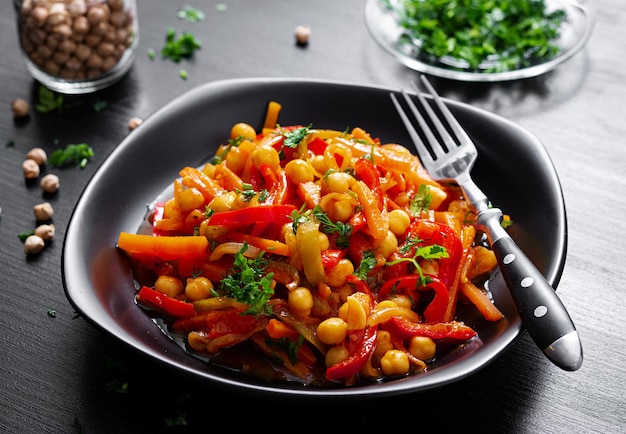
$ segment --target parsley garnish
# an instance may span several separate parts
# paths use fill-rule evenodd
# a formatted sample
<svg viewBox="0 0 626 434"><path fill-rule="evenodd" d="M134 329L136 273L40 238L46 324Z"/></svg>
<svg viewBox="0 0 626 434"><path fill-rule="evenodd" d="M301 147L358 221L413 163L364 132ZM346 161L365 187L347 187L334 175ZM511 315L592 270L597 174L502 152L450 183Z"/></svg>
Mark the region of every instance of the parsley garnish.
<svg viewBox="0 0 626 434"><path fill-rule="evenodd" d="M369 272L375 268L377 264L377 261L373 250L366 250L363 254L361 261L357 269L353 274L362 280L366 279Z"/></svg>
<svg viewBox="0 0 626 434"><path fill-rule="evenodd" d="M430 282L430 278L424 275L420 266L416 259L420 258L429 260L449 258L449 254L446 248L437 244L425 246L417 246L424 240L414 237L406 240L399 250L401 254L406 254L413 248L415 248L415 254L411 257L400 258L394 261L386 262L387 267L403 262L409 262L414 265L420 277L420 280L422 287Z"/></svg>
<svg viewBox="0 0 626 434"><path fill-rule="evenodd" d="M62 167L72 165L77 165L83 170L93 155L94 157L94 152L92 148L85 143L80 144L70 144L64 149L57 149L49 156L49 164L56 167Z"/></svg>
<svg viewBox="0 0 626 434"><path fill-rule="evenodd" d="M339 221L333 222L318 204L317 204L312 213L316 220L320 221L320 231L328 235L335 233L337 233L338 237L335 244L339 247L344 248L348 247L350 238L353 231L353 227L351 224Z"/></svg>
<svg viewBox="0 0 626 434"><path fill-rule="evenodd" d="M178 11L177 15L179 19L183 19L190 23L193 23L204 20L205 16L203 12L193 7L189 6L185 6Z"/></svg>
<svg viewBox="0 0 626 434"><path fill-rule="evenodd" d="M249 248L246 242L243 246L235 255L232 272L221 281L220 287L225 294L234 298L238 301L247 304L248 308L243 314L269 314L267 303L274 293L272 286L273 272L265 273L268 263L264 256L264 250L255 258L246 258L243 254Z"/></svg>
<svg viewBox="0 0 626 434"><path fill-rule="evenodd" d="M182 32L180 36L177 38L175 30L170 26L167 31L165 44L161 51L161 56L164 58L169 59L177 63L183 58L188 58L192 56L195 51L201 48L201 44L199 40L196 39L192 33L186 32Z"/></svg>
<svg viewBox="0 0 626 434"><path fill-rule="evenodd" d="M421 214L422 211L428 211L430 207L432 200L432 195L430 191L430 187L425 184L419 184L418 191L411 201L409 206L409 210L413 216L417 216Z"/></svg>
<svg viewBox="0 0 626 434"><path fill-rule="evenodd" d="M40 84L38 91L38 96L39 100L35 107L38 112L43 113L48 113L57 110L60 112L63 106L63 96L54 92L46 87Z"/></svg>
<svg viewBox="0 0 626 434"><path fill-rule="evenodd" d="M301 141L307 136L312 125L311 124L307 126L294 129L294 130L282 132L283 136L285 137L284 141L283 146L290 148L296 148Z"/></svg>
<svg viewBox="0 0 626 434"><path fill-rule="evenodd" d="M297 342L293 342L293 341L287 338L274 339L268 338L266 340L266 344L270 347L285 351L289 360L292 365L296 365L298 358L298 352L304 341L304 337L300 335Z"/></svg>
<svg viewBox="0 0 626 434"><path fill-rule="evenodd" d="M22 232L18 234L18 239L19 237L20 241L25 242L25 241L29 236L34 234L36 232L33 230L29 230L31 231L23 232Z"/></svg>

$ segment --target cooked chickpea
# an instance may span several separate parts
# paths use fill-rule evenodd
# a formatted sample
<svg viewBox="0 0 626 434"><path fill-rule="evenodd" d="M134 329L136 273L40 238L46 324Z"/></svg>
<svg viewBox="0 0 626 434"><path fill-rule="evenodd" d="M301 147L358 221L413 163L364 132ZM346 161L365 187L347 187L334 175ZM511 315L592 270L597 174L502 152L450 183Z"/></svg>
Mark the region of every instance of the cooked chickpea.
<svg viewBox="0 0 626 434"><path fill-rule="evenodd" d="M321 232L318 235L318 239L319 247L321 251L327 250L330 246L330 241L328 237L325 233Z"/></svg>
<svg viewBox="0 0 626 434"><path fill-rule="evenodd" d="M427 361L431 359L435 356L436 350L436 344L431 338L423 336L413 336L410 341L408 351L414 356L423 361Z"/></svg>
<svg viewBox="0 0 626 434"><path fill-rule="evenodd" d="M325 366L328 367L332 366L344 360L349 356L349 352L347 348L342 345L338 346L334 346L329 349L326 353L325 358Z"/></svg>
<svg viewBox="0 0 626 434"><path fill-rule="evenodd" d="M22 163L23 172L26 179L34 179L38 177L40 173L40 168L36 161L28 158Z"/></svg>
<svg viewBox="0 0 626 434"><path fill-rule="evenodd" d="M354 212L354 207L352 201L348 200L335 200L330 203L327 213L332 220L345 222L350 219Z"/></svg>
<svg viewBox="0 0 626 434"><path fill-rule="evenodd" d="M383 374L388 376L403 375L407 374L409 370L410 365L408 357L406 353L402 351L393 349L387 351L383 356L380 361L381 367Z"/></svg>
<svg viewBox="0 0 626 434"><path fill-rule="evenodd" d="M347 335L348 329L348 325L343 319L336 317L330 317L320 323L317 328L317 336L324 344L331 345L336 345L344 341Z"/></svg>
<svg viewBox="0 0 626 434"><path fill-rule="evenodd" d="M47 154L45 150L41 148L37 147L36 148L32 148L26 155L26 159L31 159L35 161L39 165L43 165L47 163Z"/></svg>
<svg viewBox="0 0 626 434"><path fill-rule="evenodd" d="M47 174L42 178L40 182L40 186L43 191L47 193L55 193L59 189L60 185L59 177L54 174Z"/></svg>
<svg viewBox="0 0 626 434"><path fill-rule="evenodd" d="M257 147L250 155L252 162L257 169L264 165L268 165L274 170L278 170L280 166L280 158L278 152L273 147L265 145Z"/></svg>
<svg viewBox="0 0 626 434"><path fill-rule="evenodd" d="M54 212L52 206L49 202L44 202L34 206L33 211L35 216L38 221L44 221L48 220L52 218Z"/></svg>
<svg viewBox="0 0 626 434"><path fill-rule="evenodd" d="M245 167L248 158L250 154L245 148L241 146L232 148L231 148L226 156L226 165L229 169L238 174L242 173Z"/></svg>
<svg viewBox="0 0 626 434"><path fill-rule="evenodd" d="M11 106L14 117L21 118L26 117L29 113L29 103L23 99L19 98L14 100L13 99Z"/></svg>
<svg viewBox="0 0 626 434"><path fill-rule="evenodd" d="M185 294L190 301L195 301L203 299L209 298L213 289L213 283L208 278L204 277L198 277L194 278L188 278L185 288Z"/></svg>
<svg viewBox="0 0 626 434"><path fill-rule="evenodd" d="M201 208L204 204L205 199L203 195L200 191L195 188L187 188L181 192L178 198L177 204L182 212L188 212L194 209Z"/></svg>
<svg viewBox="0 0 626 434"><path fill-rule="evenodd" d="M323 181L323 186L330 192L345 193L349 191L350 187L354 182L354 178L347 173L338 171L332 171L324 176L322 179Z"/></svg>
<svg viewBox="0 0 626 434"><path fill-rule="evenodd" d="M395 209L390 211L388 216L389 224L389 229L396 235L401 235L405 233L408 228L410 224L410 216L403 210Z"/></svg>
<svg viewBox="0 0 626 434"><path fill-rule="evenodd" d="M180 279L170 276L163 275L158 277L155 283L155 290L170 297L174 297L182 293L184 290L183 284Z"/></svg>
<svg viewBox="0 0 626 434"><path fill-rule="evenodd" d="M309 316L314 303L312 293L308 288L304 287L298 287L288 293L288 305L292 312L299 316L304 317Z"/></svg>
<svg viewBox="0 0 626 434"><path fill-rule="evenodd" d="M374 355L379 358L383 356L389 350L393 349L393 344L391 340L391 335L388 331L384 330L378 330L376 344Z"/></svg>
<svg viewBox="0 0 626 434"><path fill-rule="evenodd" d="M313 181L314 177L313 171L309 163L303 160L299 159L295 159L288 162L285 167L285 173L289 181L295 184L301 184L301 183Z"/></svg>
<svg viewBox="0 0 626 434"><path fill-rule="evenodd" d="M231 129L230 138L234 140L240 137L253 141L256 139L257 134L254 128L250 125L246 123L236 123Z"/></svg>
<svg viewBox="0 0 626 434"><path fill-rule="evenodd" d="M44 240L40 236L36 235L31 235L26 238L24 245L24 249L26 254L36 254L40 252L44 248L45 244Z"/></svg>
<svg viewBox="0 0 626 434"><path fill-rule="evenodd" d="M231 210L236 201L237 197L237 192L228 192L216 197L210 202L209 207L216 212L220 212L227 211Z"/></svg>
<svg viewBox="0 0 626 434"><path fill-rule="evenodd" d="M374 240L373 245L381 255L387 258L391 255L398 246L398 241L394 233L390 230L389 230L386 237L382 239L378 239Z"/></svg>
<svg viewBox="0 0 626 434"><path fill-rule="evenodd" d="M45 241L49 241L53 239L55 234L55 228L53 224L44 224L37 226L37 227L34 232L34 234L38 236L44 240Z"/></svg>
<svg viewBox="0 0 626 434"><path fill-rule="evenodd" d="M326 282L329 286L334 287L338 287L346 283L347 277L355 271L353 263L348 259L344 259L339 260L336 266L329 270L326 276Z"/></svg>

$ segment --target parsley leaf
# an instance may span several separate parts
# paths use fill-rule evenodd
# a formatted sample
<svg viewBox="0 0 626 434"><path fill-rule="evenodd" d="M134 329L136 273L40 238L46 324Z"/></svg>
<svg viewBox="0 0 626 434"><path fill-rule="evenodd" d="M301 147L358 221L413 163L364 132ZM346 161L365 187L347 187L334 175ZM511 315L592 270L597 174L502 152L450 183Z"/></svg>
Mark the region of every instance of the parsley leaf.
<svg viewBox="0 0 626 434"><path fill-rule="evenodd" d="M339 247L344 248L348 247L350 238L353 231L353 227L351 224L339 221L333 222L318 204L312 211L314 218L320 222L320 231L328 235L335 233L337 233L338 237L335 244Z"/></svg>
<svg viewBox="0 0 626 434"><path fill-rule="evenodd" d="M232 272L223 279L220 284L220 288L224 291L226 295L231 296L240 302L247 304L249 308L243 313L248 314L269 314L267 303L274 293L272 286L273 272L265 273L268 263L264 256L264 250L255 258L246 258L243 253L249 248L246 242L243 246L235 255Z"/></svg>
<svg viewBox="0 0 626 434"><path fill-rule="evenodd" d="M388 267L403 262L409 262L413 264L417 271L420 277L421 285L425 285L430 282L430 278L424 275L417 259L420 258L428 260L441 259L449 258L449 253L445 247L436 244L424 246L418 246L423 241L417 237L413 237L406 240L399 250L402 254L407 254L411 249L415 248L415 251L412 257L405 257L385 263Z"/></svg>
<svg viewBox="0 0 626 434"><path fill-rule="evenodd" d="M35 107L38 112L43 113L48 113L57 110L60 112L63 106L63 102L64 100L62 95L56 93L44 86L40 84L38 91L38 102Z"/></svg>
<svg viewBox="0 0 626 434"><path fill-rule="evenodd" d="M284 141L284 146L286 147L295 149L298 145L307 135L312 125L310 124L309 126L297 128L293 130L284 132L282 133L285 138Z"/></svg>
<svg viewBox="0 0 626 434"><path fill-rule="evenodd" d="M70 144L64 149L58 149L51 153L48 161L52 166L61 167L73 165L78 165L82 170L88 164L89 160L94 154L93 149L85 143L79 144Z"/></svg>
<svg viewBox="0 0 626 434"><path fill-rule="evenodd" d="M414 196L409 205L409 210L413 216L418 216L424 211L428 211L430 207L432 200L432 195L430 191L430 187L425 184L420 184L417 194Z"/></svg>
<svg viewBox="0 0 626 434"><path fill-rule="evenodd" d="M179 19L185 20L190 23L193 23L204 20L205 16L203 12L193 7L189 6L185 6L178 11L177 15Z"/></svg>
<svg viewBox="0 0 626 434"><path fill-rule="evenodd" d="M373 250L368 250L364 252L364 253L360 263L357 269L353 274L362 280L366 279L369 272L374 269L377 264L377 261Z"/></svg>
<svg viewBox="0 0 626 434"><path fill-rule="evenodd" d="M199 40L197 40L193 34L189 32L182 32L178 38L176 35L176 31L170 26L167 31L165 44L161 51L161 56L164 58L169 59L176 63L180 62L182 58L188 58L192 56L194 52L201 48L201 44Z"/></svg>

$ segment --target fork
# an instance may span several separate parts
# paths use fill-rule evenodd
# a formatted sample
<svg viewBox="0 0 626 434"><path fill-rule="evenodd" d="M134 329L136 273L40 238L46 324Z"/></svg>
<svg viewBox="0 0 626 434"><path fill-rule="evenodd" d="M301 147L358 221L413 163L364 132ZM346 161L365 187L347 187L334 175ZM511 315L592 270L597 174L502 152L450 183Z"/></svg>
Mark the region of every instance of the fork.
<svg viewBox="0 0 626 434"><path fill-rule="evenodd" d="M576 371L582 364L582 345L577 331L564 305L552 287L501 225L502 213L500 209L491 206L487 197L472 180L470 172L478 156L477 148L468 135L447 107L423 74L420 78L438 110L439 116L415 84L417 101L422 108L424 115L418 110L413 100L405 90L400 91L427 143L427 147L394 93L389 93L392 101L413 141L422 164L435 180L455 181L462 190L464 197L477 216L477 227L484 231L495 254L502 274L514 301L524 327L547 358L558 367L568 371ZM430 127L425 118L430 121Z"/></svg>

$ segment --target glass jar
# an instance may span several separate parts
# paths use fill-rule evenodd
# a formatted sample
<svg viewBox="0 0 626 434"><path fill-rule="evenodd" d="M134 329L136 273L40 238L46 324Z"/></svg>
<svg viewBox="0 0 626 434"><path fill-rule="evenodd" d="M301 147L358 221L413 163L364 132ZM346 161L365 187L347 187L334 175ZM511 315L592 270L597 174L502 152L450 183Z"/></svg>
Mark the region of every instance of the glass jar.
<svg viewBox="0 0 626 434"><path fill-rule="evenodd" d="M97 91L111 85L119 80L131 67L139 37L135 0L14 0L18 23L18 36L28 69L34 78L53 91L68 94L83 94Z"/></svg>

